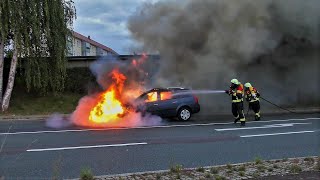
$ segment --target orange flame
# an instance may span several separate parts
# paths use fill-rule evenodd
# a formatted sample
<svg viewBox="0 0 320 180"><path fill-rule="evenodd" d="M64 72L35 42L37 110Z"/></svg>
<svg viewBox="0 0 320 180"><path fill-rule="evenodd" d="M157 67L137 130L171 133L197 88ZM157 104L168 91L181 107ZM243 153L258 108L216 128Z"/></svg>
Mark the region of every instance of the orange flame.
<svg viewBox="0 0 320 180"><path fill-rule="evenodd" d="M147 99L144 101L148 102L152 102L157 101L157 93L156 92L152 92L152 93L147 94Z"/></svg>
<svg viewBox="0 0 320 180"><path fill-rule="evenodd" d="M115 127L119 126L130 125L130 122L125 121L127 120L124 115L131 112L130 108L126 108L125 105L129 104L135 100L139 95L145 91L143 84L144 80L125 77L127 76L118 70L120 69L115 68L108 74L110 79L111 83L105 91L101 93L96 96L87 96L81 99L77 108L73 114L72 118L75 124L83 126L92 127ZM144 69L140 66L147 60L147 55L143 54L139 59L132 61L131 66L127 68L135 72L144 73L147 77L147 73L142 70ZM148 97L149 101L157 101L157 95L156 93Z"/></svg>
<svg viewBox="0 0 320 180"><path fill-rule="evenodd" d="M112 84L108 89L99 96L99 100L96 106L90 111L89 120L96 123L107 123L111 121L117 120L124 112L125 111L123 106L121 102L118 98L120 94L121 94L123 89L124 83L126 79L125 75L119 72L118 69L114 69L110 74L114 82Z"/></svg>
<svg viewBox="0 0 320 180"><path fill-rule="evenodd" d="M172 92L161 92L160 97L161 100L167 100L172 98Z"/></svg>

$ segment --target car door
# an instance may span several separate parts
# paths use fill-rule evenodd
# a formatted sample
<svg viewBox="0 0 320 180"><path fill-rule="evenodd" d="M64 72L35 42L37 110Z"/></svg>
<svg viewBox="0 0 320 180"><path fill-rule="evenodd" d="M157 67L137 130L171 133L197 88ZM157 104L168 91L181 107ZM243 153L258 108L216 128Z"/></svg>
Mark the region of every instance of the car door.
<svg viewBox="0 0 320 180"><path fill-rule="evenodd" d="M144 101L144 110L152 114L156 115L160 115L158 106L159 96L159 92L155 90L153 91L151 91L147 93L142 97Z"/></svg>
<svg viewBox="0 0 320 180"><path fill-rule="evenodd" d="M172 92L170 91L160 91L159 93L160 99L157 104L158 108L159 113L160 111L161 116L165 117L169 117L176 116L176 113L177 99L173 99Z"/></svg>

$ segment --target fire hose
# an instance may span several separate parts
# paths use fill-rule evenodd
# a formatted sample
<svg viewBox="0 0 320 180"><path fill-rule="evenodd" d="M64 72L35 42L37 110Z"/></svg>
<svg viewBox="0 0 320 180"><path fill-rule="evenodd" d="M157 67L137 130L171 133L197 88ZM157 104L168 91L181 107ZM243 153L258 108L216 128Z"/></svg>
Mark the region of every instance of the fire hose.
<svg viewBox="0 0 320 180"><path fill-rule="evenodd" d="M296 113L297 115L297 112L292 111L286 108L284 108L276 104L275 104L268 100L262 97L258 97L261 99L271 104L272 105L273 105L283 110L287 111L291 113Z"/></svg>
<svg viewBox="0 0 320 180"><path fill-rule="evenodd" d="M267 102L272 105L281 109L287 111L291 113L298 114L309 114L309 113L295 112L290 110L286 108L284 108L266 99L260 96L259 98ZM247 116L248 115L250 108L248 108L247 112Z"/></svg>

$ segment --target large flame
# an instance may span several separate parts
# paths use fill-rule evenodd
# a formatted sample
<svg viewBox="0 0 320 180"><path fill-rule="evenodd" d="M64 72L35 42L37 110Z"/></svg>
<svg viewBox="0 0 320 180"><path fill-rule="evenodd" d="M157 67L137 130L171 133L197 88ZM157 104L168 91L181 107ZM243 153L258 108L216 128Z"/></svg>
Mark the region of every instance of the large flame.
<svg viewBox="0 0 320 180"><path fill-rule="evenodd" d="M124 84L126 78L124 74L120 73L118 69L116 69L111 72L111 77L113 81L113 82L109 89L108 89L99 96L99 100L97 104L91 111L89 117L89 121L91 121L95 123L106 123L117 120L125 111L122 103L121 102L119 97L122 92Z"/></svg>
<svg viewBox="0 0 320 180"><path fill-rule="evenodd" d="M72 115L73 122L77 125L89 127L115 127L132 126L139 123L139 115L134 110L127 106L135 102L135 99L145 91L144 82L148 74L143 70L142 66L148 57L144 53L138 60L132 60L131 64L124 69L121 67L115 66L113 70L107 74L103 74L103 78L108 86L106 90L96 95L89 95L84 97L80 100L77 108ZM155 94L148 99L151 101L157 100L157 94Z"/></svg>

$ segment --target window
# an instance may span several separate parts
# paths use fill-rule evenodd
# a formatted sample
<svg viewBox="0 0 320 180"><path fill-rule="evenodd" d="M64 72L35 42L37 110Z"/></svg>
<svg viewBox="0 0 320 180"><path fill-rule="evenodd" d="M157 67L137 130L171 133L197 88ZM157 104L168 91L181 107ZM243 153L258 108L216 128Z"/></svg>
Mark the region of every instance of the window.
<svg viewBox="0 0 320 180"><path fill-rule="evenodd" d="M141 96L141 100L143 100L145 102L153 102L158 100L157 93L156 91L152 91L148 93Z"/></svg>
<svg viewBox="0 0 320 180"><path fill-rule="evenodd" d="M168 91L163 91L165 92L161 92L160 95L160 100L167 100L172 98L172 92Z"/></svg>

